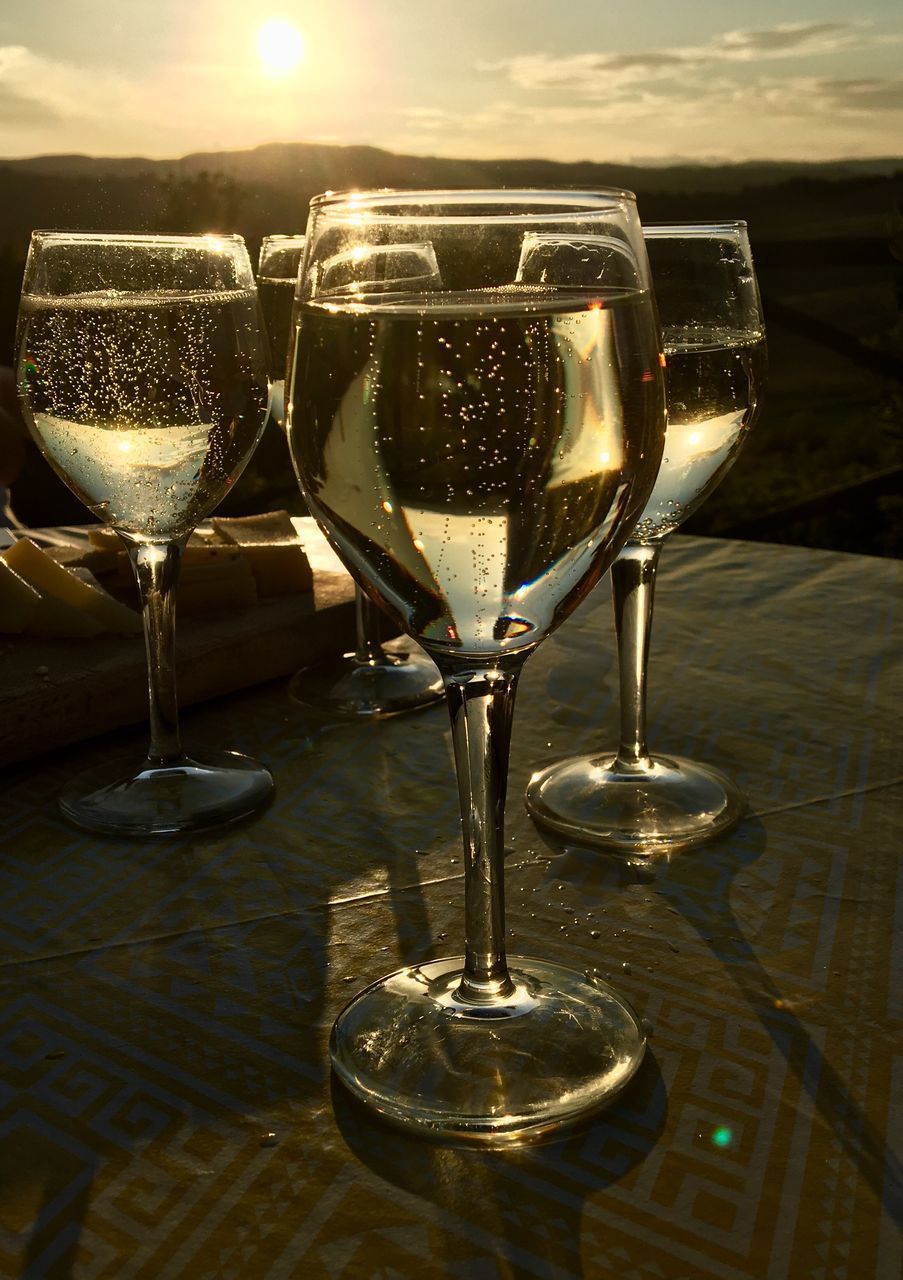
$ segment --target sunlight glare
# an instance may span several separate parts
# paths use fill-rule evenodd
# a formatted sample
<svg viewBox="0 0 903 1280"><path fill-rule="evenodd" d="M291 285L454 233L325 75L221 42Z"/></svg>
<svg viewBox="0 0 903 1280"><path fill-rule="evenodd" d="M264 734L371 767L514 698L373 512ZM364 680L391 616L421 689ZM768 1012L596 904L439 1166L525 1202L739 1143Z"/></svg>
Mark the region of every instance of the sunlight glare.
<svg viewBox="0 0 903 1280"><path fill-rule="evenodd" d="M283 19L274 18L267 21L259 29L257 35L257 51L261 62L266 70L274 75L285 75L295 69L305 56L304 42L301 33L295 25Z"/></svg>

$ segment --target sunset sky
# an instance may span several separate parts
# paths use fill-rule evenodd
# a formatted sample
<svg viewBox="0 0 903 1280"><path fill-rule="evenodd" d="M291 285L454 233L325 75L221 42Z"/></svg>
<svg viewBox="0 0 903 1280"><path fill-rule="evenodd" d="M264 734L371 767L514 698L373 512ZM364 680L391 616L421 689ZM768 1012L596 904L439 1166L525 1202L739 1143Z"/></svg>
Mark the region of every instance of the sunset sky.
<svg viewBox="0 0 903 1280"><path fill-rule="evenodd" d="M573 0L561 5L543 0L225 0L6 0L0 8L0 157L72 152L169 157L199 150L237 149L272 141L367 143L402 152L468 157L542 156L554 159L660 163L679 160L822 159L903 154L903 6L896 0L758 0L753 6L732 0Z"/></svg>

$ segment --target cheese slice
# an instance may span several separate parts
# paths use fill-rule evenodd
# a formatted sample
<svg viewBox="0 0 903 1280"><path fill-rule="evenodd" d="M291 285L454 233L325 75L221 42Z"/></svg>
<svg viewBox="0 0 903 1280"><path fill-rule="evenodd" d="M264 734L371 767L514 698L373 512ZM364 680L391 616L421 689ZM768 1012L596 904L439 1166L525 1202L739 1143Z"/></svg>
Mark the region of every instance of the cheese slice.
<svg viewBox="0 0 903 1280"><path fill-rule="evenodd" d="M123 544L118 534L110 527L106 525L88 526L87 532L88 538L92 546L96 549L117 552L123 551Z"/></svg>
<svg viewBox="0 0 903 1280"><path fill-rule="evenodd" d="M197 575L242 573L251 578L250 569L247 563L236 570L236 561L242 558L241 549L234 545L206 540L191 541L186 546L181 557L177 590L181 599L183 583ZM117 559L113 570L106 579L117 593L133 590L135 585L134 572L127 553L123 551Z"/></svg>
<svg viewBox="0 0 903 1280"><path fill-rule="evenodd" d="M211 523L214 529L226 542L238 547L249 562L261 597L268 597L307 592L313 590L313 574L290 517L284 510L255 516L230 518L214 518Z"/></svg>
<svg viewBox="0 0 903 1280"><path fill-rule="evenodd" d="M0 630L10 633L27 634L60 638L92 638L104 629L97 620L58 598L45 595L22 577L0 555Z"/></svg>
<svg viewBox="0 0 903 1280"><path fill-rule="evenodd" d="M0 559L0 631L9 634L19 634L26 630L36 611L40 600L40 594L19 576L15 572L4 560Z"/></svg>
<svg viewBox="0 0 903 1280"><path fill-rule="evenodd" d="M177 588L177 608L180 614L191 616L226 608L233 609L256 604L258 597L257 585L248 560L232 546L228 554L183 562Z"/></svg>
<svg viewBox="0 0 903 1280"><path fill-rule="evenodd" d="M255 604L258 599L257 586L248 561L237 546L207 539L190 540L182 555L176 589L176 607L180 616L197 616L233 608L240 608ZM116 562L115 572L104 579L120 593L134 596L136 591L133 569L126 553L122 551ZM101 587L83 568L73 566L71 571L85 581Z"/></svg>
<svg viewBox="0 0 903 1280"><path fill-rule="evenodd" d="M259 597L274 597L313 591L313 572L290 516L285 510L255 516L211 519L193 533L182 554L178 593L178 606L181 612L195 614L232 604L237 607L255 603ZM117 534L106 526L95 526L88 531L96 554L120 548L108 580L117 592L128 587L133 577L130 564ZM244 569L236 565L238 558L244 562ZM200 584L209 577L209 586ZM229 582L235 590L229 595Z"/></svg>
<svg viewBox="0 0 903 1280"><path fill-rule="evenodd" d="M133 635L140 633L142 626L140 616L99 587L82 581L63 566L55 561L27 538L22 538L2 553L2 559L22 578L37 590L46 601L55 602L83 616L86 621L95 624L94 629L82 634L94 634L107 630L118 634ZM78 630L62 634L79 634Z"/></svg>
<svg viewBox="0 0 903 1280"><path fill-rule="evenodd" d="M241 549L232 543L206 541L188 542L182 554L180 572L184 573L186 569L198 567L214 566L224 563L231 563L240 557Z"/></svg>
<svg viewBox="0 0 903 1280"><path fill-rule="evenodd" d="M261 514L242 517L220 518L215 516L210 522L214 531L227 541L241 545L256 544L298 545L298 537L290 516L284 509Z"/></svg>

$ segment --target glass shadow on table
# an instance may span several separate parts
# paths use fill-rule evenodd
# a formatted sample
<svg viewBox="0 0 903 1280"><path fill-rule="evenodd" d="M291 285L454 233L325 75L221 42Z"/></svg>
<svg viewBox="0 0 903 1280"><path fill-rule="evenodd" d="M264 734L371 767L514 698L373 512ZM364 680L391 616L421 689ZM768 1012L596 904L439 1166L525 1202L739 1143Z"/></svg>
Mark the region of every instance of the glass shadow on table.
<svg viewBox="0 0 903 1280"><path fill-rule="evenodd" d="M556 839L550 832L535 830L554 860L554 880L568 880L578 888L581 882L604 883L614 892L630 884L654 884L668 906L691 925L737 986L740 993L852 1164L857 1168L893 1222L903 1224L903 1168L896 1154L853 1099L846 1083L829 1062L755 952L730 904L731 883L767 850L766 829L757 816L749 814L733 831L692 850L658 854L650 857L629 857Z"/></svg>
<svg viewBox="0 0 903 1280"><path fill-rule="evenodd" d="M352 1096L333 1075L332 1100L338 1130L350 1150L373 1174L418 1200L432 1203L437 1227L467 1241L472 1251L468 1265L479 1266L479 1257L492 1257L499 1276L540 1275L552 1280L591 1280L596 1271L584 1269L581 1246L583 1210L589 1197L618 1182L646 1159L664 1132L668 1108L667 1089L652 1046L628 1088L611 1107L588 1120L539 1140L496 1150L460 1143L436 1142L410 1134L382 1120ZM455 1274L465 1275L462 1253Z"/></svg>
<svg viewBox="0 0 903 1280"><path fill-rule="evenodd" d="M293 745L282 743L283 771L316 758L324 769L356 740L358 768L335 803L369 804L357 864L340 866L314 854L332 818L327 809L302 840L290 796L278 797L265 818L243 822L213 836L128 841L78 832L57 818L49 800L68 764L65 751L44 759L37 777L32 765L22 765L6 777L4 871L19 929L27 927L19 955L11 932L11 955L0 992L35 1004L35 1044L23 1069L0 1055L14 1087L21 1079L19 1126L3 1143L0 1176L11 1196L29 1187L28 1222L15 1246L24 1276L67 1277L77 1265L111 1166L144 1152L147 1136L141 1128L111 1136L98 1130L82 1140L83 1122L75 1118L76 1137L58 1142L33 1131L31 1113L66 1133L68 1118L54 1118L45 1097L48 1078L102 1061L129 1094L155 1088L162 1070L173 1122L153 1137L165 1149L198 1112L191 1098L203 1098L204 1124L241 1130L251 1116L278 1113L287 1098L316 1105L326 1087L329 1065L325 1049L299 1053L299 1028L327 1025L342 1001L341 979L330 963L336 900L364 868L387 889L385 941L401 954L425 955L436 945L418 874L419 854L440 834L457 843L451 815L458 807L452 773L428 815L410 815L402 792L432 766L419 756L401 776L379 747L399 734L388 723L368 725L364 740L346 725L318 725L311 719L304 733L295 724ZM217 721L231 718L232 702L197 712L212 738ZM142 1048L121 1070L116 1064L129 1043ZM183 1075L191 1086L183 1096L169 1079ZM105 751L108 738L84 748L87 755ZM228 1006L220 1015L212 1011L212 992ZM31 901L33 930L21 911ZM128 741L136 731L123 729L114 740ZM273 697L284 697L284 682L276 682ZM416 820L419 840L408 838ZM305 782L316 789L315 769ZM77 874L82 861L92 874Z"/></svg>

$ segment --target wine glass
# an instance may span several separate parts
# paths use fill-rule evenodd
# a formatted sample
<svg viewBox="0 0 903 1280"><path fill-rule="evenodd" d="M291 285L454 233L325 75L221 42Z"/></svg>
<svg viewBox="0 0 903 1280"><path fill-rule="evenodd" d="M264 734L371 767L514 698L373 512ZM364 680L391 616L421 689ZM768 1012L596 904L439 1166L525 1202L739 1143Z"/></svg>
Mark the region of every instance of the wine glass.
<svg viewBox="0 0 903 1280"><path fill-rule="evenodd" d="M445 685L457 771L464 844L465 955L405 967L371 985L341 1012L329 1045L335 1072L351 1091L386 1117L420 1132L496 1144L545 1131L592 1110L622 1090L641 1062L646 1039L634 1012L610 986L598 979L534 958L505 958L503 817L515 686L523 663L596 583L630 532L652 489L664 438L664 389L646 253L632 195L619 192L426 191L331 194L313 200L295 315L295 348L289 372L288 434L295 465L307 503L350 571L437 663ZM432 244L441 277L434 288L324 289L325 263L370 247L423 241ZM551 270L536 287L516 279L524 236L542 228L566 238L559 279ZM592 235L606 239L604 252L585 251Z"/></svg>
<svg viewBox="0 0 903 1280"><path fill-rule="evenodd" d="M717 768L673 755L649 755L646 743L646 679L656 571L663 542L705 500L733 464L759 410L766 362L763 316L745 222L644 227L666 354L669 419L663 460L654 489L632 536L611 568L620 675L620 743L617 753L577 757L551 765L533 775L526 792L526 808L537 823L565 837L636 854L690 848L731 828L743 813L746 802L734 782Z"/></svg>
<svg viewBox="0 0 903 1280"><path fill-rule="evenodd" d="M355 590L355 649L298 671L289 684L289 695L297 702L325 714L353 717L382 717L415 710L439 701L443 696L443 683L436 665L409 636L387 648L381 642L382 611L356 583ZM425 292L442 286L434 253L429 242L385 245L356 245L353 250L337 254L321 265L320 289L352 297L366 293L403 289ZM345 477L350 486L361 482L361 466L366 470L372 460L372 451L361 450L355 466L348 466Z"/></svg>
<svg viewBox="0 0 903 1280"><path fill-rule="evenodd" d="M291 317L296 283L305 242L304 235L274 235L263 237L260 248L257 283L261 312L268 341L269 360L268 367L270 386L269 415L280 431L284 431L284 392L291 326Z"/></svg>
<svg viewBox="0 0 903 1280"><path fill-rule="evenodd" d="M88 508L120 534L133 567L141 600L148 665L150 741L146 760L134 770L78 778L60 797L61 812L79 825L97 831L137 836L199 830L241 818L255 811L272 794L272 776L262 765L231 751L187 757L182 751L178 726L174 657L175 585L182 552L194 526L215 507L245 466L262 430L266 403L266 369L253 274L243 241L237 236L139 236L38 231L33 234L26 265L17 336L18 387L26 422L45 458Z"/></svg>

